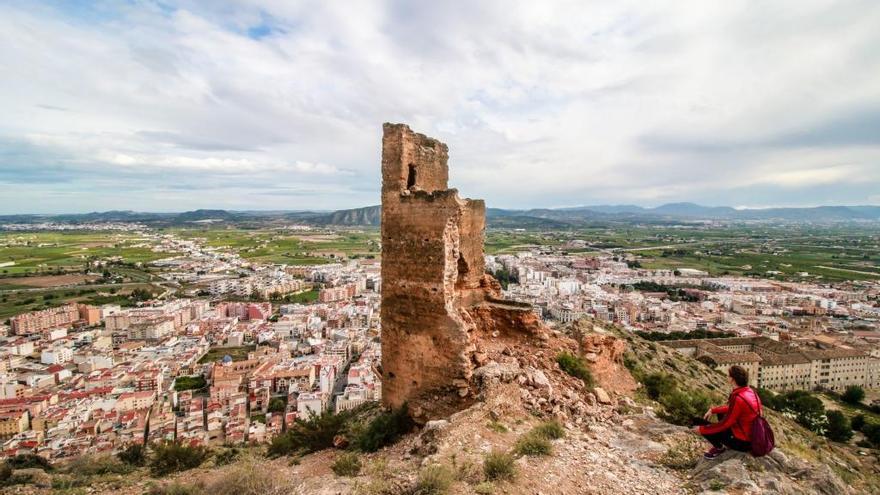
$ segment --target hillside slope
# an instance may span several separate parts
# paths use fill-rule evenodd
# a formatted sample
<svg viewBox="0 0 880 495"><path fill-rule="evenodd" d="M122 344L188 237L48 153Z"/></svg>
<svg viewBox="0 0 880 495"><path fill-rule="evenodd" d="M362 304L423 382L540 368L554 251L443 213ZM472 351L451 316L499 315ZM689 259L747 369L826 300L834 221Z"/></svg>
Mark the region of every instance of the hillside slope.
<svg viewBox="0 0 880 495"><path fill-rule="evenodd" d="M206 495L293 494L564 494L666 494L717 493L843 494L880 493L875 457L859 457L849 448L826 441L773 412L769 415L780 447L768 457L757 459L735 453L707 462L700 457L706 446L689 429L663 421L673 412L648 398L646 387L635 380L660 372L671 377L682 391L705 391L721 402L726 392L726 377L699 362L619 330L585 321L537 339L502 334L481 340L480 365L475 374L479 394L475 405L406 435L398 442L375 452L354 454L362 466L357 476L340 476L334 473L334 463L351 455L340 449L329 449L301 457L264 458L256 446L244 458L222 467L205 466L163 479L151 480L144 469L125 475L89 479L89 493L124 495L145 493ZM588 363L596 384L587 384L563 371L556 360L560 353L581 354ZM508 462L515 473L487 480L486 459L497 461L501 452L516 454L499 462ZM562 437L549 440L549 446L533 445L536 429L546 429L548 419L562 424ZM7 488L8 493L50 493L49 489L30 486ZM337 444L349 443L344 437Z"/></svg>

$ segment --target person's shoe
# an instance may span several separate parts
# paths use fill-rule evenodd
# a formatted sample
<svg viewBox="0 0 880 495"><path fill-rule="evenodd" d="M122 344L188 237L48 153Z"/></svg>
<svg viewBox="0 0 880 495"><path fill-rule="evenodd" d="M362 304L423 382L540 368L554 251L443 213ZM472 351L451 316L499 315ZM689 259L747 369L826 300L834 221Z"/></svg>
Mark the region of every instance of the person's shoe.
<svg viewBox="0 0 880 495"><path fill-rule="evenodd" d="M704 453L704 458L709 459L713 459L717 457L726 451L727 449L724 447L719 448L713 447L708 451Z"/></svg>

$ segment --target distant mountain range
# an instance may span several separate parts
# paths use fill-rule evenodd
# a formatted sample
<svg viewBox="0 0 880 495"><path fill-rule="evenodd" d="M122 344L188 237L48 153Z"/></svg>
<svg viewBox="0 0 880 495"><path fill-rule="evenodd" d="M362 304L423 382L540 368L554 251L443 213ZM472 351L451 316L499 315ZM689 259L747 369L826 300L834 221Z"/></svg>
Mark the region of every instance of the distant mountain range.
<svg viewBox="0 0 880 495"><path fill-rule="evenodd" d="M713 221L746 222L751 221L805 223L880 222L880 206L824 206L805 208L738 209L724 206L710 207L689 203L671 203L652 208L629 205L600 205L565 208L520 210L489 208L487 212L487 222L490 227L557 229L574 227L597 222L628 222L657 223ZM0 223L29 223L52 222L84 223L95 222L135 222L165 225L227 223L245 224L286 223L300 223L314 225L379 226L381 218L381 208L377 205L360 208L331 211L236 211L204 209L179 213L159 213L124 211L111 211L80 214L38 215L29 214L0 216Z"/></svg>

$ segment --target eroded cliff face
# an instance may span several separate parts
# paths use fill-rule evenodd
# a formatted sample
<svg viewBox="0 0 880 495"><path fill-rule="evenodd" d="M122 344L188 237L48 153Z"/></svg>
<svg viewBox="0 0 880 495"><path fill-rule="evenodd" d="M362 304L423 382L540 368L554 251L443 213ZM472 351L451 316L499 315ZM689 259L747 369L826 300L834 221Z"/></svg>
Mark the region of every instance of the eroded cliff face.
<svg viewBox="0 0 880 495"><path fill-rule="evenodd" d="M384 124L382 174L382 284L383 400L389 407L398 407L407 402L414 417L422 421L446 415L473 403L471 378L479 359L479 336L502 331L525 335L543 333L543 327L528 307L500 300L500 289L496 281L485 273L483 249L485 222L485 205L483 201L460 198L456 189L448 189L448 149L445 144L411 130L404 124Z"/></svg>

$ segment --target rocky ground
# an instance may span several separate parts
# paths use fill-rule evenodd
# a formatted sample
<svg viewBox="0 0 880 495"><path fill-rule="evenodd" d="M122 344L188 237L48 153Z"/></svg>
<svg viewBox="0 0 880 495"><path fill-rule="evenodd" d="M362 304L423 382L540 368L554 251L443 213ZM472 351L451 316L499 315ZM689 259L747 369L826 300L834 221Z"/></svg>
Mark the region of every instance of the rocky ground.
<svg viewBox="0 0 880 495"><path fill-rule="evenodd" d="M50 493L86 493L122 495L149 493L152 487L176 483L206 488L202 493L225 495L221 487L228 481L254 475L265 483L250 491L239 491L236 495L261 494L375 495L413 494L419 479L435 465L454 475L448 494L692 494L841 494L878 493L875 458L861 458L842 446L830 445L783 418L771 418L781 447L764 459L731 452L709 462L699 455L706 446L686 428L671 425L658 418L658 405L646 400L623 362L634 358L646 369L661 369L697 386L722 390L724 377L700 364L656 345L591 326L579 328L580 343L561 332L550 332L541 339L523 339L513 335L482 339L481 365L474 374L475 404L446 418L430 422L392 446L370 454L359 454L364 469L355 477L336 476L330 467L343 451L331 449L297 459L268 459L252 456L228 466L199 468L162 480L151 480L145 472L99 477L88 488L56 492L32 484L5 488L3 493L39 494ZM509 450L536 425L553 418L564 425L565 437L552 441L551 455L518 457L514 462L516 474L513 480L486 482L482 465L488 452ZM554 360L561 349L585 355L598 382L592 388L562 371Z"/></svg>

